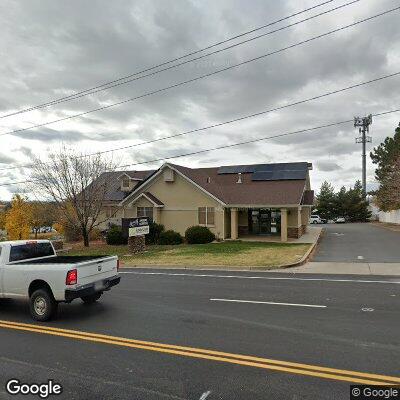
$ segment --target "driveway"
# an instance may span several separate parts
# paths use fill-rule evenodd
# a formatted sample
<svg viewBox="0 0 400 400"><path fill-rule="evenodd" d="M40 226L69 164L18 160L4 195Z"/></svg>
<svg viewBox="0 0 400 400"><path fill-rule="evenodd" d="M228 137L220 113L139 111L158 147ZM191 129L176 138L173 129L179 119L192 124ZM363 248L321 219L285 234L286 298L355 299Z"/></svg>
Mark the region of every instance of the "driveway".
<svg viewBox="0 0 400 400"><path fill-rule="evenodd" d="M322 238L312 262L335 262L368 263L396 263L400 262L400 233L366 223L348 223L344 224L330 224L324 225L324 232Z"/></svg>

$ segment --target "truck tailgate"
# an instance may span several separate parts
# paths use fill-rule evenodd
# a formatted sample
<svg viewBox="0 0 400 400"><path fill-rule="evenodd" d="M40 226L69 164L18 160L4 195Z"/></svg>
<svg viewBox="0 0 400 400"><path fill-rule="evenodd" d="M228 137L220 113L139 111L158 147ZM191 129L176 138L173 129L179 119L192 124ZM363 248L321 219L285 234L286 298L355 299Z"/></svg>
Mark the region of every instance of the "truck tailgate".
<svg viewBox="0 0 400 400"><path fill-rule="evenodd" d="M107 278L117 275L117 257L114 256L112 257L101 258L77 264L76 266L78 271L78 285L83 285L91 283Z"/></svg>

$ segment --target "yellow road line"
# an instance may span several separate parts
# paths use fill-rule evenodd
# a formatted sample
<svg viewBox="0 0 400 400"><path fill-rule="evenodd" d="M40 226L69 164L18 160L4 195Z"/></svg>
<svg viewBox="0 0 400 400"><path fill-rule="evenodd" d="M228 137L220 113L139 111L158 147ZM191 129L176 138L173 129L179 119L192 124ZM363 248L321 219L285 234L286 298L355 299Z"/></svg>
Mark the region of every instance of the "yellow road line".
<svg viewBox="0 0 400 400"><path fill-rule="evenodd" d="M0 321L0 327L22 331L26 331L70 338L139 349L164 353L229 363L297 374L329 379L365 384L383 385L400 383L400 378L388 376L322 367L317 366L255 357L195 348L163 344L142 341L105 335L43 326L5 321ZM360 379L362 378L373 378L371 379Z"/></svg>

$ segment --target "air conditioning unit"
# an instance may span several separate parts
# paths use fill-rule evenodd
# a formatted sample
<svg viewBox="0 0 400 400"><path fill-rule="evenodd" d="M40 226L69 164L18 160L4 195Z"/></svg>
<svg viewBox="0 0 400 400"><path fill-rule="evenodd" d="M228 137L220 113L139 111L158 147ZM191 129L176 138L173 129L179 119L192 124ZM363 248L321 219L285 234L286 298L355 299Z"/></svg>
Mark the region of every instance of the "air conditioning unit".
<svg viewBox="0 0 400 400"><path fill-rule="evenodd" d="M166 168L168 169L165 169L163 174L165 183L166 182L173 182L174 180L174 171L172 169Z"/></svg>

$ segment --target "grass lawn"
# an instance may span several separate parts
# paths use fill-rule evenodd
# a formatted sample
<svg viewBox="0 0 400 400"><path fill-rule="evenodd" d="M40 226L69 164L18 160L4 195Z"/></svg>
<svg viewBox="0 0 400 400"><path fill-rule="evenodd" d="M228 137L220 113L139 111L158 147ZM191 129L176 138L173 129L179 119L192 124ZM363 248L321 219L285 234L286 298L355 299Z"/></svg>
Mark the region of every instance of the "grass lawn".
<svg viewBox="0 0 400 400"><path fill-rule="evenodd" d="M164 246L156 245L147 247L147 251L138 255L130 255L128 246L111 246L101 243L93 243L90 247L85 249L83 246L74 247L67 255L102 255L107 254L114 255L118 255L124 266L155 265L166 265L231 266L273 266L295 262L300 260L310 246L309 244L289 244L254 242L229 241L227 242L215 243L196 245L188 245Z"/></svg>

